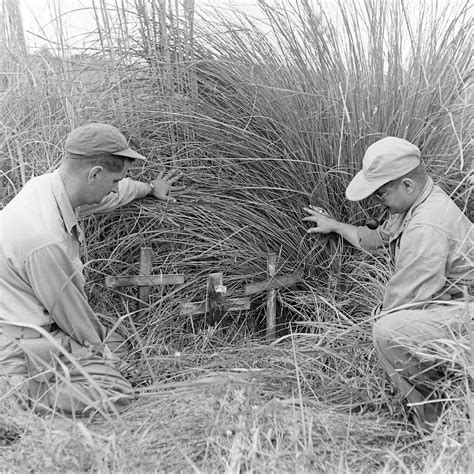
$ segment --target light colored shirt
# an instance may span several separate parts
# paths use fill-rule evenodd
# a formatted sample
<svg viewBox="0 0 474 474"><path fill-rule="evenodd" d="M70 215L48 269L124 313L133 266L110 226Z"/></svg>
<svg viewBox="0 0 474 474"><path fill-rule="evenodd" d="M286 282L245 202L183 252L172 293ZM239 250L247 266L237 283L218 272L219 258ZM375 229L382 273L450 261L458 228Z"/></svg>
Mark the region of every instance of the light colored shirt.
<svg viewBox="0 0 474 474"><path fill-rule="evenodd" d="M100 345L104 336L104 328L89 304L84 291L85 282L80 248L85 239L78 221L79 215L108 211L148 194L150 190L149 185L126 178L120 181L118 193L111 193L98 205L73 209L58 171L31 179L0 213L0 320L28 323L46 327L54 322L65 332L82 344L96 347Z"/></svg>
<svg viewBox="0 0 474 474"><path fill-rule="evenodd" d="M405 214L395 214L376 230L371 230L366 227L359 227L358 232L360 247L373 253L382 248L388 249L394 260L395 270L386 287L383 302L383 310L390 310L406 304L420 303L462 297L464 287L472 290L474 280L474 236L472 223L461 211L450 197L429 178L427 183L414 204Z"/></svg>

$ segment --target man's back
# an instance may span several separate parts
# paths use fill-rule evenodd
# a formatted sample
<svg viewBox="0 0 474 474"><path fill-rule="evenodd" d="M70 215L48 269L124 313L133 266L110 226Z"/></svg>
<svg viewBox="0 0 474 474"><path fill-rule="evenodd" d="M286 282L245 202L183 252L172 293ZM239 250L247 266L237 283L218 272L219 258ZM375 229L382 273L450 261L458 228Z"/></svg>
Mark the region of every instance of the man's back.
<svg viewBox="0 0 474 474"><path fill-rule="evenodd" d="M47 252L54 247L60 247L71 260L82 278L82 263L80 259L79 246L80 231L77 226L77 221L59 174L55 172L32 179L0 213L0 287L1 291L0 306L0 318L8 320L17 320L19 316L25 322L41 325L48 324L50 321L41 302L37 298L35 288L38 282L33 279L28 267L32 259L41 252ZM47 281L54 268L44 264L42 274L37 277Z"/></svg>
<svg viewBox="0 0 474 474"><path fill-rule="evenodd" d="M433 190L426 200L413 214L410 224L412 228L424 226L426 233L435 233L439 240L446 239L447 243L446 251L447 255L445 272L448 279L456 281L474 282L474 228L468 217L462 212L451 198L438 186L434 186Z"/></svg>
<svg viewBox="0 0 474 474"><path fill-rule="evenodd" d="M406 214L401 221L395 221L395 227L385 229L394 235L391 239L391 246L395 252L395 273L387 285L384 301L384 308L389 309L406 304L462 296L462 286L472 284L474 280L474 257L472 225L468 219L445 192L429 180L420 197Z"/></svg>

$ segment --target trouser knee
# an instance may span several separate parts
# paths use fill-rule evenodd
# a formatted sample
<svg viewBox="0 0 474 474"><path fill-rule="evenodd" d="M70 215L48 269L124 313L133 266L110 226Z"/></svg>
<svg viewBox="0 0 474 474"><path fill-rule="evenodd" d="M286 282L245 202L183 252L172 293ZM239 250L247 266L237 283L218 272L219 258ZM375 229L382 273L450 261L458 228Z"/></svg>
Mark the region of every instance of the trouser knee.
<svg viewBox="0 0 474 474"><path fill-rule="evenodd" d="M379 358L382 362L384 366L400 367L404 365L402 361L407 361L407 355L409 351L411 337L410 318L411 314L407 311L401 311L383 316L376 321L373 326L373 341L375 349Z"/></svg>
<svg viewBox="0 0 474 474"><path fill-rule="evenodd" d="M398 325L394 324L394 319L391 314L386 316L383 316L376 321L373 326L372 333L374 344L377 350L382 350L386 349L395 338L398 333Z"/></svg>

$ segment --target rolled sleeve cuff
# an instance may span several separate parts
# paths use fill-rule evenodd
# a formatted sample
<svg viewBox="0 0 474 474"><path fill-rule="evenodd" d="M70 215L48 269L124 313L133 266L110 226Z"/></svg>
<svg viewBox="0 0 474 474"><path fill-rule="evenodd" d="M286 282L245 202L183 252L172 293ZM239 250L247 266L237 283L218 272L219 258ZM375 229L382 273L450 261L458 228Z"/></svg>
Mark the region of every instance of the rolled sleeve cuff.
<svg viewBox="0 0 474 474"><path fill-rule="evenodd" d="M147 196L151 192L151 188L149 184L137 181L132 181L132 186L135 188L136 196L135 198L142 198Z"/></svg>
<svg viewBox="0 0 474 474"><path fill-rule="evenodd" d="M119 207L129 203L134 200L142 198L146 196L150 193L151 189L149 184L133 180L129 178L124 178L119 183L118 193L111 193L104 198L99 204L81 206L79 209L79 214L83 216L91 214L107 212L111 211Z"/></svg>

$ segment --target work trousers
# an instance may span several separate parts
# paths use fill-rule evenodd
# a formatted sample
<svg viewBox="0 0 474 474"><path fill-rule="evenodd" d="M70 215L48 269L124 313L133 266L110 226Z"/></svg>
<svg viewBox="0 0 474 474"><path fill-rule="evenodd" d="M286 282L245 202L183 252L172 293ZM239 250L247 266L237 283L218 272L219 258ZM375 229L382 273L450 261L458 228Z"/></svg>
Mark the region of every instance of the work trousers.
<svg viewBox="0 0 474 474"><path fill-rule="evenodd" d="M436 383L442 376L444 367L453 363L456 352L460 348L455 344L463 339L465 343L472 328L471 314L474 307L472 303L460 302L446 305L431 305L423 309L402 310L383 315L374 323L373 334L374 345L381 365L391 379L395 387L407 400L422 422L435 423L441 414L443 404L439 399L440 393ZM438 352L435 344L441 344L444 349Z"/></svg>
<svg viewBox="0 0 474 474"><path fill-rule="evenodd" d="M48 334L55 340L44 337L10 337L0 330L0 381L2 385L0 393L4 397L15 398L20 405L27 406L36 412L55 411L71 415L86 416L96 412L112 412L122 410L134 397L134 391L130 384L116 368L117 361L107 360L96 354L90 349L81 345L61 330L57 330ZM112 335L108 337L107 344L111 351L120 357L126 354L125 344L119 336Z"/></svg>

